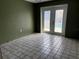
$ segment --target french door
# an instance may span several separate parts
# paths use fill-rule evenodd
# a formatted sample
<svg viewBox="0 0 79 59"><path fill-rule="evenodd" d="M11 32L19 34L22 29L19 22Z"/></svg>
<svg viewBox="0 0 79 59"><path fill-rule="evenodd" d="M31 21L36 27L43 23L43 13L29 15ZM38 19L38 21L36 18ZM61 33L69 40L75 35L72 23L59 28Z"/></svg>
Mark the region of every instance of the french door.
<svg viewBox="0 0 79 59"><path fill-rule="evenodd" d="M65 4L63 5L50 6L46 7L41 7L41 32L46 32L51 33L64 35L65 33L66 20L67 16L66 18L67 14L67 6L69 5Z"/></svg>

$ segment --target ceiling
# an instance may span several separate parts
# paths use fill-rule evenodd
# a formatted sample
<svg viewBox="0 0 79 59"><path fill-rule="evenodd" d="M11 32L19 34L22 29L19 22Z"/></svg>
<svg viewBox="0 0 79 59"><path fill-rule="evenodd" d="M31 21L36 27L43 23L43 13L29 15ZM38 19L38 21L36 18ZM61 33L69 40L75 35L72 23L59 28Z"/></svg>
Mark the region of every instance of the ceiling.
<svg viewBox="0 0 79 59"><path fill-rule="evenodd" d="M26 1L34 3L38 3L43 2L50 1L52 0L24 0Z"/></svg>

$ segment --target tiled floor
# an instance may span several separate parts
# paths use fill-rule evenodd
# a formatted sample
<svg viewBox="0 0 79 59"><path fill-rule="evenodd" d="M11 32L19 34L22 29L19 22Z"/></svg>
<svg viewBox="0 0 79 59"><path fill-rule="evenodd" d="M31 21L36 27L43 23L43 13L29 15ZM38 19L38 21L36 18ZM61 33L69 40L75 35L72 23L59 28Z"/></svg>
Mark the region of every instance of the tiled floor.
<svg viewBox="0 0 79 59"><path fill-rule="evenodd" d="M79 42L73 39L70 39L59 36L52 35L43 33L41 34L34 34L24 37L17 39L8 43L2 45L1 47L3 59L79 59Z"/></svg>

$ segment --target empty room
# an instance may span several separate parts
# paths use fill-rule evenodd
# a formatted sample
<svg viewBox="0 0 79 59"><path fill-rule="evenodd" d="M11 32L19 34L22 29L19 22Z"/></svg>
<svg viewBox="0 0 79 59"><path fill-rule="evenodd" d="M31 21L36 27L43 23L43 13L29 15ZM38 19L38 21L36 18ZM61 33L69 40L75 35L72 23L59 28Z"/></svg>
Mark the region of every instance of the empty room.
<svg viewBox="0 0 79 59"><path fill-rule="evenodd" d="M77 0L0 0L0 59L79 59L79 1Z"/></svg>

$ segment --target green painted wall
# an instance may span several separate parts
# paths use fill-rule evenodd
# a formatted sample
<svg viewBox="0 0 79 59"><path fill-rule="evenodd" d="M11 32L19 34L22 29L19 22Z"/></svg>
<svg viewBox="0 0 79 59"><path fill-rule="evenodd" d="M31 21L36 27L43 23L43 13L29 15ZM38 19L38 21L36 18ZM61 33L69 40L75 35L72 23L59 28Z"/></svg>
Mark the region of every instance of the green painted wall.
<svg viewBox="0 0 79 59"><path fill-rule="evenodd" d="M31 3L25 2L22 0L0 0L0 44L4 43L8 41L10 41L17 38L24 36L28 34L33 33L33 5ZM23 32L20 32L21 28Z"/></svg>

